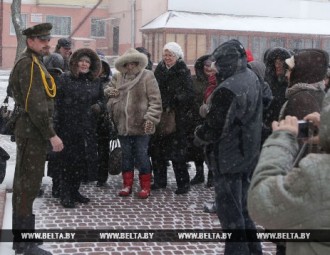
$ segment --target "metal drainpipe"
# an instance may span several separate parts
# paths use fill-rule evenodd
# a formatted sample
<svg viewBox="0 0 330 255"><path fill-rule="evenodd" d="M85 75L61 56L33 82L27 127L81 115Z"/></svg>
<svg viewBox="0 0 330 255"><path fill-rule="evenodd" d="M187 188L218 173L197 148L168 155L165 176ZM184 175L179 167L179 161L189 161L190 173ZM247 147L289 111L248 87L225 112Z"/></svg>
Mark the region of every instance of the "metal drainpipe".
<svg viewBox="0 0 330 255"><path fill-rule="evenodd" d="M136 0L131 0L131 48L135 48L135 36L136 20L135 14L136 8Z"/></svg>

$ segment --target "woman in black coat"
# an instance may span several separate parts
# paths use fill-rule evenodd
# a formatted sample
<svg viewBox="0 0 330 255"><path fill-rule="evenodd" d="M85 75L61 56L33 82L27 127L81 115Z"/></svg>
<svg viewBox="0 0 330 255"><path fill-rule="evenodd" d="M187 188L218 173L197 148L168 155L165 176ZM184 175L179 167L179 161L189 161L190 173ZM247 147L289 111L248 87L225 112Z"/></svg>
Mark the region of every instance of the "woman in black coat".
<svg viewBox="0 0 330 255"><path fill-rule="evenodd" d="M162 100L163 113L173 111L175 112L175 120L176 130L174 133L166 135L157 133L153 136L150 149L154 174L154 183L152 189L166 188L167 184L167 161L171 160L172 162L177 184L176 194L184 194L188 192L190 188L190 180L186 162L187 136L187 128L192 122L192 115L191 110L193 106L194 98L194 93L192 83L192 79L190 71L183 60L183 53L181 48L176 42L170 42L165 45L163 49L163 60L157 66L155 70L155 76L158 82Z"/></svg>
<svg viewBox="0 0 330 255"><path fill-rule="evenodd" d="M82 48L74 52L69 61L70 71L61 75L56 102L56 127L59 135L63 141L65 149L60 153L60 159L62 164L61 185L61 204L65 207L71 208L75 206L74 202L88 203L89 199L81 195L78 190L80 186L81 181L96 181L98 161L96 132L98 116L104 108L103 103L103 87L98 77L101 67L101 62L98 56L93 50L86 48Z"/></svg>

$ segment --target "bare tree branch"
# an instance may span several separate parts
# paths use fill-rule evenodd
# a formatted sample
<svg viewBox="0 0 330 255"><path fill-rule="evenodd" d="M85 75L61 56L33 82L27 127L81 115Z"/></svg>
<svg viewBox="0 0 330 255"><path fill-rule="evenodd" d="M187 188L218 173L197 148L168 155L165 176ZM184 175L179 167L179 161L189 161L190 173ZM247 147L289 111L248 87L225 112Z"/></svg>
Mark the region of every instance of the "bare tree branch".
<svg viewBox="0 0 330 255"><path fill-rule="evenodd" d="M71 38L83 24L87 19L93 12L102 2L104 0L99 0L98 2L88 13L81 21L71 34L69 37Z"/></svg>
<svg viewBox="0 0 330 255"><path fill-rule="evenodd" d="M25 35L24 37L22 34L22 30L23 30L22 26L23 24L21 14L21 0L13 0L11 7L11 15L13 24L15 29L17 41L17 45L16 54L15 60L17 60L22 51L25 49L26 45Z"/></svg>

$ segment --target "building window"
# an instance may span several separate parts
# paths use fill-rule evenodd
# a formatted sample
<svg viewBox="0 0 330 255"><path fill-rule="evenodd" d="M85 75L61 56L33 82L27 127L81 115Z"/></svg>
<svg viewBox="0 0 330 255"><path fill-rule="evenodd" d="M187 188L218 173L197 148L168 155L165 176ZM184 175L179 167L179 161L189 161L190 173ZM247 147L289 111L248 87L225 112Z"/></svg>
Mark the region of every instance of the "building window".
<svg viewBox="0 0 330 255"><path fill-rule="evenodd" d="M300 49L304 48L304 43L303 39L289 39L288 42L288 48L294 50L294 51Z"/></svg>
<svg viewBox="0 0 330 255"><path fill-rule="evenodd" d="M283 38L271 38L270 41L270 47L285 47L285 39Z"/></svg>
<svg viewBox="0 0 330 255"><path fill-rule="evenodd" d="M252 39L252 52L254 59L258 60L263 61L264 55L267 49L267 39L268 38L264 37L253 36Z"/></svg>
<svg viewBox="0 0 330 255"><path fill-rule="evenodd" d="M104 20L95 18L92 18L91 21L91 36L94 37L105 37L105 25L106 25Z"/></svg>
<svg viewBox="0 0 330 255"><path fill-rule="evenodd" d="M22 29L23 31L26 27L27 29L27 21L28 15L26 14L21 14L22 22ZM16 35L16 34L14 26L12 22L10 22L10 35Z"/></svg>
<svg viewBox="0 0 330 255"><path fill-rule="evenodd" d="M328 52L329 54L330 50L330 39L326 38L324 39L323 40L323 45L322 49Z"/></svg>
<svg viewBox="0 0 330 255"><path fill-rule="evenodd" d="M71 33L71 17L59 16L46 16L46 22L52 23L53 25L52 32L51 30L52 35L67 36L69 36Z"/></svg>

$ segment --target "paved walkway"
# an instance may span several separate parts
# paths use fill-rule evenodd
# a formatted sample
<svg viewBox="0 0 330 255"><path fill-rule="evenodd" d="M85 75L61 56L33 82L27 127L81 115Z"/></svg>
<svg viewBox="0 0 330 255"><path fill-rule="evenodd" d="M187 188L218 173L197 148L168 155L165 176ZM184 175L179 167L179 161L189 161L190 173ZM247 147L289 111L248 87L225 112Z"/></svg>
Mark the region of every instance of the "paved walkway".
<svg viewBox="0 0 330 255"><path fill-rule="evenodd" d="M145 200L138 199L134 193L139 189L136 175L133 195L126 198L117 197L117 193L121 186L121 176L110 176L108 181L109 187L103 188L96 187L95 183L83 184L80 189L81 193L89 197L92 201L86 205L79 204L75 209L65 209L60 205L59 200L51 197L51 184L45 185L45 194L36 200L34 206L36 217L36 229L79 229L138 230L209 229L219 229L220 225L216 214L203 213L203 203L212 199L214 191L206 188L202 185L193 186L189 194L178 196L173 193L176 187L172 169L169 173L169 184L166 190L152 192L151 196ZM50 251L54 254L73 255L173 255L179 254L214 255L223 255L224 242L76 242L46 242L42 247ZM264 255L275 255L274 245L270 243L263 243ZM194 176L194 170L190 169L190 175Z"/></svg>

